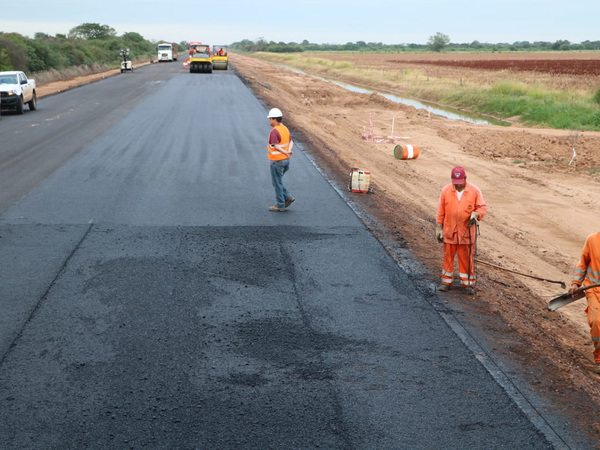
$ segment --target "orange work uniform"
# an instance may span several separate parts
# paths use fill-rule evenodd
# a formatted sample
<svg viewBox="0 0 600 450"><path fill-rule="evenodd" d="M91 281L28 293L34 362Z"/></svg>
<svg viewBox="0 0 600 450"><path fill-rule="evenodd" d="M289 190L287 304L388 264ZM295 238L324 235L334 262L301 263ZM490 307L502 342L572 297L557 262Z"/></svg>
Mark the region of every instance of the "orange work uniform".
<svg viewBox="0 0 600 450"><path fill-rule="evenodd" d="M458 253L459 272L461 287L471 287L475 285L476 279L473 261L475 244L476 226L468 227L472 211L479 213L478 220L482 220L488 210L479 187L465 181L465 187L459 197L454 184L449 184L442 189L439 199L436 217L436 224L441 224L443 228L444 255L442 267L441 284L448 286L452 286L454 267L454 258Z"/></svg>
<svg viewBox="0 0 600 450"><path fill-rule="evenodd" d="M277 161L287 159L290 157L288 155L283 153L276 149L273 145L278 144L288 151L291 139L290 133L288 128L284 124L279 124L272 128L279 133L280 138L279 142L272 142L269 135L268 155L268 159L272 161Z"/></svg>
<svg viewBox="0 0 600 450"><path fill-rule="evenodd" d="M578 286L586 286L600 283L600 232L596 232L587 237L578 263L573 276L572 283ZM594 358L596 363L600 363L600 288L592 288L585 291L588 306L586 310L592 341L594 345Z"/></svg>

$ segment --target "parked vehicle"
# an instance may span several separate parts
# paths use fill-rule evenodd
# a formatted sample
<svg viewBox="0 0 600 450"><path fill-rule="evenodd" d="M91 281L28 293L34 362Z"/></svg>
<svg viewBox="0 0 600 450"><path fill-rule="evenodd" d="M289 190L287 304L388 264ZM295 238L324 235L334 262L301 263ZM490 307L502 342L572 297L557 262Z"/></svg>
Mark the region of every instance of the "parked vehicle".
<svg viewBox="0 0 600 450"><path fill-rule="evenodd" d="M17 114L24 114L24 104L27 103L31 111L36 110L37 104L36 83L34 79L30 79L21 71L7 71L5 72L0 72L0 109L14 109Z"/></svg>

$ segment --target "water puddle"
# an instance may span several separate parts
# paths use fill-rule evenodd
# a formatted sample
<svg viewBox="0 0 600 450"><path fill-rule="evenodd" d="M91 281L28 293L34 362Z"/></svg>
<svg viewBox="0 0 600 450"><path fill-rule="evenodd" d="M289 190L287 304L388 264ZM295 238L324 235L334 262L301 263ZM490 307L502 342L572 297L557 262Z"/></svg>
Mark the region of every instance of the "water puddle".
<svg viewBox="0 0 600 450"><path fill-rule="evenodd" d="M473 113L469 113L448 107L441 107L435 104L402 97L374 90L367 89L350 84L318 76L317 78L344 88L353 92L369 94L374 93L394 102L414 107L417 109L424 109L430 113L454 120L461 120L476 124L496 125L505 126L510 126L509 122L502 121L485 115ZM313 76L299 70L288 66L278 65L278 66L297 73Z"/></svg>
<svg viewBox="0 0 600 450"><path fill-rule="evenodd" d="M389 100L399 103L414 107L417 109L424 109L428 112L454 120L461 120L476 124L486 124L506 126L510 126L510 123L491 118L487 116L474 113L468 113L448 107L442 108L438 105L431 104L423 101L419 101L377 91L366 89L349 84L323 78L323 80L339 86L351 91L361 93L371 94L375 93Z"/></svg>

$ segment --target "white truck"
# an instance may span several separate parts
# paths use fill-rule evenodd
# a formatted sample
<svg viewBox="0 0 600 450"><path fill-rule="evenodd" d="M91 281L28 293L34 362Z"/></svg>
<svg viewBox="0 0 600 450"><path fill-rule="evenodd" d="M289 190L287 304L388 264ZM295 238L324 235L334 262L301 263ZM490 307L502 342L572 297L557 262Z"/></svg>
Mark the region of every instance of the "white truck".
<svg viewBox="0 0 600 450"><path fill-rule="evenodd" d="M165 43L158 43L158 54L157 58L158 62L169 61L169 62L173 61L177 61L178 53L177 48L177 44Z"/></svg>
<svg viewBox="0 0 600 450"><path fill-rule="evenodd" d="M28 78L23 71L6 71L0 73L0 109L15 109L17 114L24 114L24 104L27 103L31 111L34 111L37 107L36 81Z"/></svg>

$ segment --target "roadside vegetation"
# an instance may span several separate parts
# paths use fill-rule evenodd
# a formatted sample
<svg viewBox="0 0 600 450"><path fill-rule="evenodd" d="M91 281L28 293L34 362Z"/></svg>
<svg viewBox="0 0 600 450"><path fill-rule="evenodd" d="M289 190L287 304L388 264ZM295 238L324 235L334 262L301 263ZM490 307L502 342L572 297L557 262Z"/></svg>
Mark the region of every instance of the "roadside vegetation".
<svg viewBox="0 0 600 450"><path fill-rule="evenodd" d="M85 23L71 29L67 34L48 35L44 33L36 33L33 39L16 33L0 33L0 71L21 70L30 75L34 75L37 82L42 83L67 79L118 68L122 60L120 49L130 49L130 59L137 61L146 61L156 58L156 42L149 41L139 34L134 32L125 33L121 36L117 36L115 30L107 25L102 25L95 23Z"/></svg>

